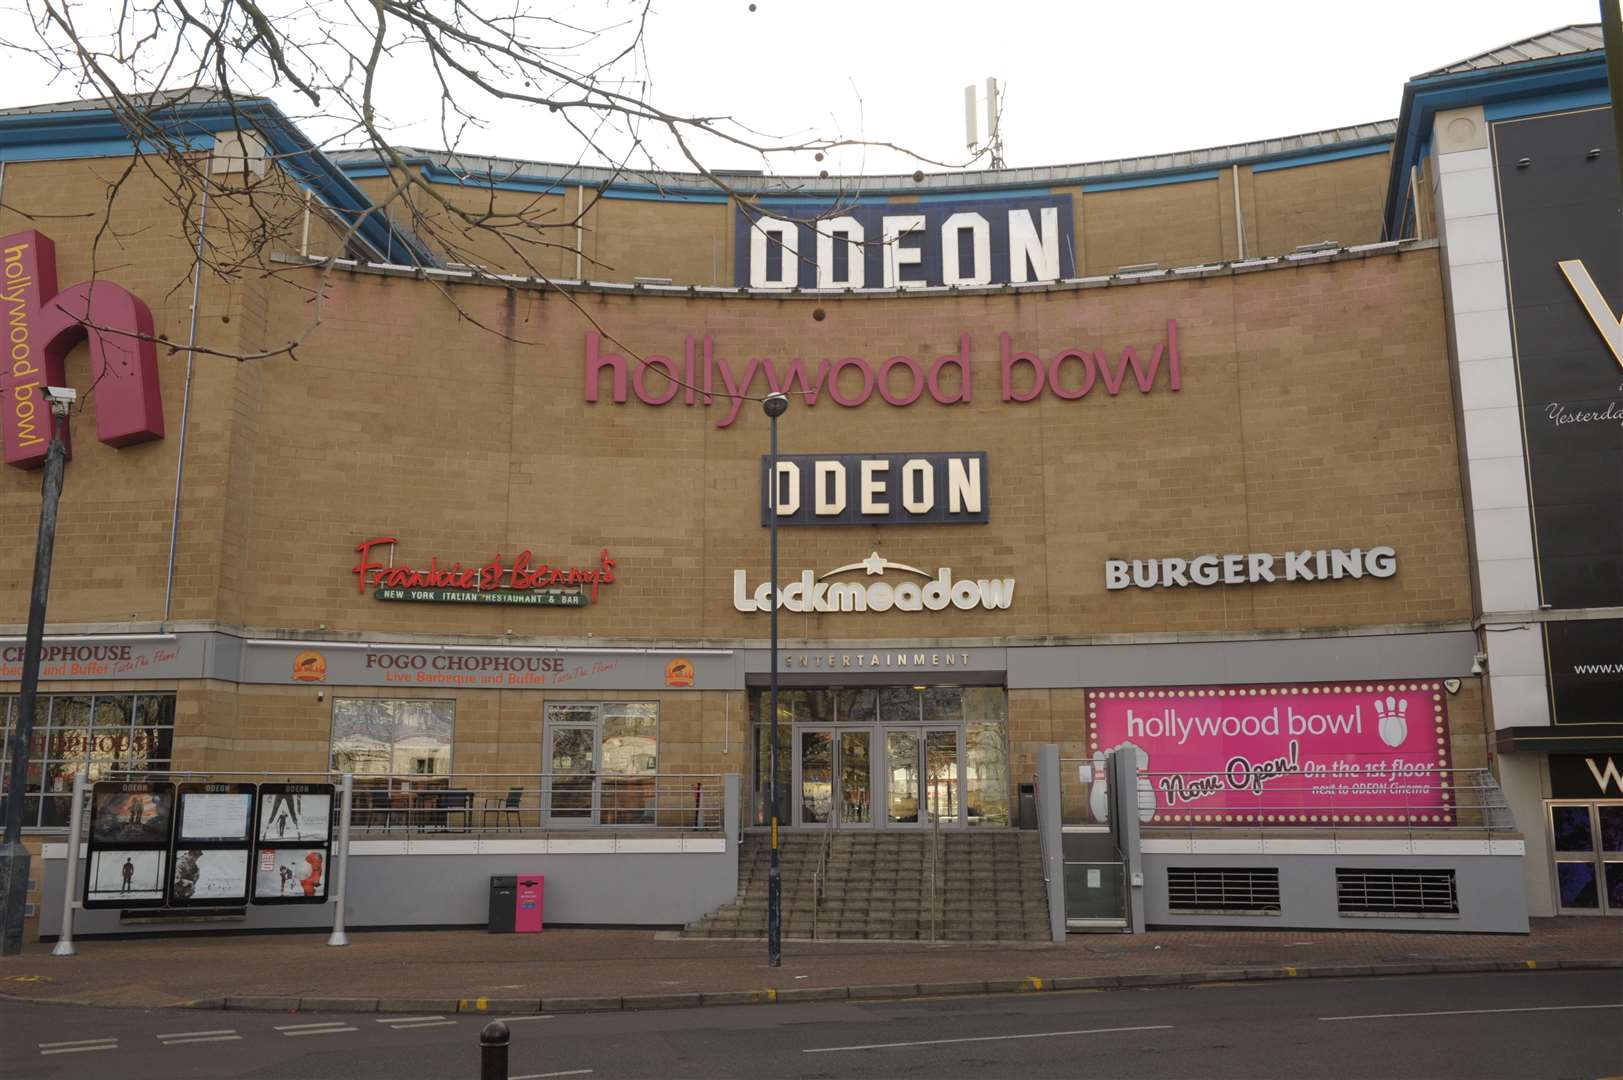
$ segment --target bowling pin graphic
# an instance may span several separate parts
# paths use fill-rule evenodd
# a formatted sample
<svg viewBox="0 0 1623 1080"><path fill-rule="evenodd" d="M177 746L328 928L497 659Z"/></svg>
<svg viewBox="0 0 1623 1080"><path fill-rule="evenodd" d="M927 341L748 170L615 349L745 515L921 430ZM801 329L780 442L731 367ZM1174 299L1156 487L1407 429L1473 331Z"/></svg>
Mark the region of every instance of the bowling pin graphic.
<svg viewBox="0 0 1623 1080"><path fill-rule="evenodd" d="M1390 747L1399 747L1405 741L1407 734L1406 712L1408 705L1407 699L1400 701L1391 695L1382 700L1379 696L1374 700L1374 708L1378 723L1378 732L1383 742Z"/></svg>
<svg viewBox="0 0 1623 1080"><path fill-rule="evenodd" d="M1107 823L1109 814L1109 792L1106 776L1108 764L1104 751L1096 751L1093 756L1092 773L1093 777L1088 798L1089 809L1095 822Z"/></svg>
<svg viewBox="0 0 1623 1080"><path fill-rule="evenodd" d="M1154 817L1157 807L1157 799L1153 785L1148 775L1149 756L1147 750L1133 746L1137 761L1137 790L1138 816L1141 823L1147 823Z"/></svg>

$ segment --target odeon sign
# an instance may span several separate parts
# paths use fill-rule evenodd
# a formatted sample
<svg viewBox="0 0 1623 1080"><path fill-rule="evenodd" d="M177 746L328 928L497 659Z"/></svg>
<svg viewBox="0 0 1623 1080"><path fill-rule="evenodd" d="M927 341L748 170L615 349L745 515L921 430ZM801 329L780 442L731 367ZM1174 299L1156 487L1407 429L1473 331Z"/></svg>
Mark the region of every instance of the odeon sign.
<svg viewBox="0 0 1623 1080"><path fill-rule="evenodd" d="M819 575L813 570L803 571L798 581L777 590L777 604L780 610L802 613L882 611L942 611L950 607L961 610L1006 609L1013 603L1015 578L956 579L950 567L940 567L934 576L922 569L890 561L876 552L861 561L844 565ZM748 613L772 610L773 583L763 582L751 590L745 569L734 570L734 606L737 611ZM882 576L889 569L923 578L923 582L906 580L894 585L889 582L832 582L827 579L859 570L870 576Z"/></svg>
<svg viewBox="0 0 1623 1080"><path fill-rule="evenodd" d="M67 421L54 419L43 397L44 387L67 385L64 368L67 353L88 337L91 365L89 385L95 388L97 436L105 444L123 448L165 436L152 317L147 305L123 287L108 281L83 282L58 291L54 243L35 229L0 238L0 307L6 328L5 361L0 367L0 418L6 464L30 470L44 463L55 424L60 423L64 445L72 454Z"/></svg>

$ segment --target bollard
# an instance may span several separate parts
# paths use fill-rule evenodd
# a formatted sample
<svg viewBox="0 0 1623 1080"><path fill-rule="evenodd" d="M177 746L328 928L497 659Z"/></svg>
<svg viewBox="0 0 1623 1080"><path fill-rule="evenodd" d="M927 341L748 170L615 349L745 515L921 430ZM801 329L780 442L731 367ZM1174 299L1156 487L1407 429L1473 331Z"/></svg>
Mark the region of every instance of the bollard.
<svg viewBox="0 0 1623 1080"><path fill-rule="evenodd" d="M481 1062L480 1080L508 1080L508 1057L510 1038L510 1032L508 1026L500 1020L492 1020L484 1026L480 1034Z"/></svg>

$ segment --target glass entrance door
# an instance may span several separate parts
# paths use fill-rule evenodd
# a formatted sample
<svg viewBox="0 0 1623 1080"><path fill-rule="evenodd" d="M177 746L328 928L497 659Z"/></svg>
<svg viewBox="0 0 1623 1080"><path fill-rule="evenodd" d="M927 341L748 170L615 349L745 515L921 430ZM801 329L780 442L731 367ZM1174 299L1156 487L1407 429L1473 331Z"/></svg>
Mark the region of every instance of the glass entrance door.
<svg viewBox="0 0 1623 1080"><path fill-rule="evenodd" d="M873 825L873 728L847 728L839 731L839 763L840 825L844 827Z"/></svg>
<svg viewBox="0 0 1623 1080"><path fill-rule="evenodd" d="M962 822L961 761L961 731L956 728L928 729L924 732L925 750L925 766L926 824L954 827Z"/></svg>
<svg viewBox="0 0 1623 1080"><path fill-rule="evenodd" d="M598 820L598 801L595 790L598 770L596 728L590 724L550 724L547 728L547 774L543 797L544 819L550 823L596 824Z"/></svg>
<svg viewBox="0 0 1623 1080"><path fill-rule="evenodd" d="M921 738L918 729L885 729L885 824L889 826L920 825Z"/></svg>
<svg viewBox="0 0 1623 1080"><path fill-rule="evenodd" d="M832 729L799 729L795 737L795 764L796 786L799 793L796 809L798 825L830 824L834 803L834 733Z"/></svg>
<svg viewBox="0 0 1623 1080"><path fill-rule="evenodd" d="M1623 914L1623 801L1547 803L1551 848L1555 863L1559 910L1564 914Z"/></svg>
<svg viewBox="0 0 1623 1080"><path fill-rule="evenodd" d="M862 827L873 825L873 728L798 728L794 735L796 807L796 824L842 827Z"/></svg>

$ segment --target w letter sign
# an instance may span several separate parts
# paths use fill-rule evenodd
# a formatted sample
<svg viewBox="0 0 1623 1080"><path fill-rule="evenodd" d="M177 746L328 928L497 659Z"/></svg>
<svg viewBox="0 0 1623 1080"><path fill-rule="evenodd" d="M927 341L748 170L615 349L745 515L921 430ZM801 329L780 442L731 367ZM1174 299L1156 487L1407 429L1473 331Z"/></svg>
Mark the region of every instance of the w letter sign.
<svg viewBox="0 0 1623 1080"><path fill-rule="evenodd" d="M30 470L43 464L55 423L61 423L64 443L71 452L65 420L55 420L42 392L46 386L65 386L64 360L80 341L88 339L91 359L90 385L96 398L98 439L117 448L163 438L164 428L151 314L147 306L122 286L104 281L85 282L58 291L53 241L37 231L29 230L0 239L0 318L4 318L6 352L0 368L0 419L6 464Z"/></svg>

